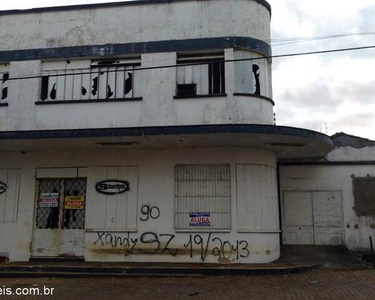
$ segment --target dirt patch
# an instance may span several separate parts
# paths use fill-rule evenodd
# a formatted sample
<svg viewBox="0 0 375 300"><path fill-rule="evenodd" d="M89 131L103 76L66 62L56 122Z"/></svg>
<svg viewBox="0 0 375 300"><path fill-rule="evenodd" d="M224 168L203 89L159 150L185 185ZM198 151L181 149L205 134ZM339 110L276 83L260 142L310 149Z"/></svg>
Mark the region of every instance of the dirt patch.
<svg viewBox="0 0 375 300"><path fill-rule="evenodd" d="M354 210L357 216L371 216L375 217L375 188L374 190L375 182L375 177L357 177L353 179L353 183L354 205Z"/></svg>

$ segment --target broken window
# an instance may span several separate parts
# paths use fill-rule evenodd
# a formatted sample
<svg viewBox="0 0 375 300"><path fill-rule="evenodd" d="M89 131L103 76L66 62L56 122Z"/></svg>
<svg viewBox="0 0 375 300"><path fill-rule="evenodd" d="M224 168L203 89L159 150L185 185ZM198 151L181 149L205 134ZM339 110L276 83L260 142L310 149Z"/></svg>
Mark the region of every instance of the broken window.
<svg viewBox="0 0 375 300"><path fill-rule="evenodd" d="M70 179L39 179L37 183L38 185L36 220L36 229L56 229L60 228L65 229L84 229L85 225L85 213L86 191L86 179L82 178L74 178Z"/></svg>
<svg viewBox="0 0 375 300"><path fill-rule="evenodd" d="M354 205L354 210L357 216L366 216L375 217L375 188L374 190L375 182L375 177L358 177L353 179L353 183Z"/></svg>
<svg viewBox="0 0 375 300"><path fill-rule="evenodd" d="M271 81L271 67L269 61L260 54L248 51L238 51L240 50L234 52L234 57L236 61L234 62L235 72L235 93L253 95L257 95L272 98Z"/></svg>
<svg viewBox="0 0 375 300"><path fill-rule="evenodd" d="M140 72L135 70L140 66L140 59L133 59L131 60L110 60L92 61L88 60L59 62L45 62L43 65L43 70L41 82L41 86L40 101L88 100L99 100L140 98Z"/></svg>
<svg viewBox="0 0 375 300"><path fill-rule="evenodd" d="M133 60L115 60L93 61L91 65L91 82L92 84L90 93L90 97L94 97L96 96L100 99L135 98L140 97L140 71L135 70L140 67L140 59L135 59Z"/></svg>
<svg viewBox="0 0 375 300"><path fill-rule="evenodd" d="M230 173L230 165L177 165L175 168L175 229L205 230L209 229L226 230L230 229L231 223L231 202Z"/></svg>
<svg viewBox="0 0 375 300"><path fill-rule="evenodd" d="M224 54L215 54L213 55L197 56L179 55L177 62L178 66L177 71L177 84L176 95L179 97L189 97L203 95L220 95L225 94L225 69Z"/></svg>
<svg viewBox="0 0 375 300"><path fill-rule="evenodd" d="M8 100L8 96L9 90L8 85L9 81L9 64L3 64L1 65L0 66L0 103L3 102L7 102Z"/></svg>

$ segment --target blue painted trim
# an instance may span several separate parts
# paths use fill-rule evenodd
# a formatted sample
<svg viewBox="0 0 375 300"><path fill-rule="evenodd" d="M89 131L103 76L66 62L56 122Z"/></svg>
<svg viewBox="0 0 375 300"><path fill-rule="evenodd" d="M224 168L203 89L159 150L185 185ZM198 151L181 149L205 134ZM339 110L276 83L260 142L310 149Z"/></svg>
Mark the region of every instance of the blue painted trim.
<svg viewBox="0 0 375 300"><path fill-rule="evenodd" d="M271 46L267 43L261 40L247 37L220 37L218 38L209 38L178 40L169 40L148 42L98 45L49 48L45 48L21 50L0 51L0 62L7 62L16 61L39 60L64 59L93 57L100 58L111 57L123 55L138 55L146 53L178 52L183 51L194 51L217 50L221 50L229 48L240 48L254 51L269 57L272 56Z"/></svg>
<svg viewBox="0 0 375 300"><path fill-rule="evenodd" d="M179 100L193 99L204 98L220 98L227 97L227 94L225 93L223 94L217 94L197 95L193 95L179 96L177 95L173 97L174 99Z"/></svg>
<svg viewBox="0 0 375 300"><path fill-rule="evenodd" d="M224 125L205 125L183 126L146 127L126 128L85 129L63 130L28 131L20 131L0 132L0 140L31 139L47 139L70 138L82 138L113 137L128 137L151 136L170 135L225 134L265 134L278 135L303 138L323 142L333 147L333 142L331 138L324 134L306 129L290 127L268 125L248 124L228 124Z"/></svg>
<svg viewBox="0 0 375 300"><path fill-rule="evenodd" d="M251 97L259 98L265 100L269 102L274 106L275 106L275 102L270 98L265 96L252 94L248 93L234 93L233 96Z"/></svg>
<svg viewBox="0 0 375 300"><path fill-rule="evenodd" d="M198 1L196 0L140 0L136 1L112 2L107 3L87 4L76 5L60 6L45 7L29 9L15 10L6 10L0 11L0 16L4 15L17 14L39 13L48 12L62 11L77 10L87 9L104 8L125 6L129 6L150 5L171 3L175 2L179 2ZM271 5L265 0L250 0L255 1L262 5L266 7L270 14L272 13L271 9ZM211 1L209 0L198 0L201 1Z"/></svg>
<svg viewBox="0 0 375 300"><path fill-rule="evenodd" d="M296 166L355 166L368 165L375 166L375 161L371 160L367 161L319 161L313 162L315 161L307 162L284 162L277 164L281 167Z"/></svg>
<svg viewBox="0 0 375 300"><path fill-rule="evenodd" d="M135 97L133 98L126 98L106 99L102 99L76 100L58 100L40 101L36 101L35 104L38 105L49 105L68 104L79 104L90 103L94 103L121 102L141 101L144 99L141 97Z"/></svg>

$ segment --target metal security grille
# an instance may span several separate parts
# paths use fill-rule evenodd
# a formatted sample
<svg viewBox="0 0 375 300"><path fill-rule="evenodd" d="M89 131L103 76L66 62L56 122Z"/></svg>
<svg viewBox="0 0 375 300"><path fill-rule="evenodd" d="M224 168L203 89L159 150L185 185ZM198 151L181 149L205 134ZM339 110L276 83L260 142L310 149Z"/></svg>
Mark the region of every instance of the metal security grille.
<svg viewBox="0 0 375 300"><path fill-rule="evenodd" d="M36 214L36 228L41 229L53 229L58 228L59 211L60 207L60 201L57 207L41 207L40 204L41 195L47 193L58 193L60 196L61 181L52 179L42 179L38 181L37 209Z"/></svg>
<svg viewBox="0 0 375 300"><path fill-rule="evenodd" d="M70 209L66 209L66 207L64 204L63 221L62 228L67 229L84 229L85 221L85 209ZM86 179L67 179L65 182L64 192L65 190L65 196L82 196L86 198Z"/></svg>
<svg viewBox="0 0 375 300"><path fill-rule="evenodd" d="M36 221L36 229L55 229L59 228L68 229L84 229L85 221L85 207L82 209L65 209L65 196L83 196L86 201L86 179L78 178L73 179L39 179L37 185L37 191L38 189L37 198ZM55 194L58 194L57 204L50 207L41 204L41 199L44 194Z"/></svg>
<svg viewBox="0 0 375 300"><path fill-rule="evenodd" d="M136 70L140 67L140 59L133 59L131 60L115 60L93 61L91 62L86 60L80 61L73 61L68 64L64 61L48 62L43 62L41 83L40 98L41 101L61 101L102 100L110 99L115 100L140 98L141 82L141 72Z"/></svg>
<svg viewBox="0 0 375 300"><path fill-rule="evenodd" d="M214 229L230 229L231 219L231 205L230 201L231 197L230 182L230 165L177 165L175 168L175 225L176 229L191 229L195 230ZM191 216L208 216L208 222L198 223Z"/></svg>

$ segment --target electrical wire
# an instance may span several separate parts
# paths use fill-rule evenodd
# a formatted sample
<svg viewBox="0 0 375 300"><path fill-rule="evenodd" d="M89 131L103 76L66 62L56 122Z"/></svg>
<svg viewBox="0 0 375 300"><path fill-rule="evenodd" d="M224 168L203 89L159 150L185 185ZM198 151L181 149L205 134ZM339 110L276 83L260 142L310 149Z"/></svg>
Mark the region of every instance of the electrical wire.
<svg viewBox="0 0 375 300"><path fill-rule="evenodd" d="M240 59L224 60L224 63L228 63L246 61L250 61L266 59L272 59L289 57L293 57L324 54L344 52L364 50L371 49L375 49L375 45L366 46L349 48L343 48L326 50L306 52L296 53L282 54L278 55L266 56L254 58L246 58ZM181 64L177 64L160 66L146 67L135 68L132 70L136 71L153 70L159 69L176 68L184 66L190 66L205 65L214 63L214 61L204 61L206 62L201 62ZM33 75L29 76L25 75L26 76L12 77L7 78L10 82L12 80L16 80L37 79L43 77L47 75ZM53 77L70 76L85 75L92 74L91 70L90 72L74 73L54 74ZM106 73L119 72L116 70L107 70ZM100 71L97 72L100 73Z"/></svg>
<svg viewBox="0 0 375 300"><path fill-rule="evenodd" d="M303 37L283 38L267 40L272 43L270 44L273 46L279 46L291 44L294 44L302 42L308 42L320 40L333 39L350 37L357 36L364 36L375 35L375 32L356 32L358 33L341 34L327 35L317 36Z"/></svg>

